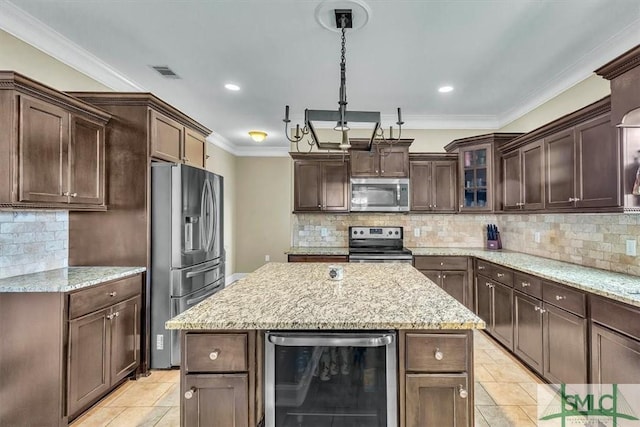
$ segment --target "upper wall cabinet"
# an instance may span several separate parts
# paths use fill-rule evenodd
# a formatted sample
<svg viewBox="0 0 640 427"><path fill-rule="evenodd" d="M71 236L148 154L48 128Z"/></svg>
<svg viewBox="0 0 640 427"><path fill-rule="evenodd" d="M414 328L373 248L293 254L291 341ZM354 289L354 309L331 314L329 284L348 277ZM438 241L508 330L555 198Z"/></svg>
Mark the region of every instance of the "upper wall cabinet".
<svg viewBox="0 0 640 427"><path fill-rule="evenodd" d="M206 143L205 136L164 115L157 111L151 109L150 114L151 138L151 156L155 158L177 163L183 163L201 168L205 168L205 149Z"/></svg>
<svg viewBox="0 0 640 427"><path fill-rule="evenodd" d="M365 150L350 150L351 166L351 177L378 177L401 178L409 176L409 145L414 140L403 140L391 146L383 143L373 146L371 151ZM355 145L360 141L355 141L351 143Z"/></svg>
<svg viewBox="0 0 640 427"><path fill-rule="evenodd" d="M341 154L295 154L290 154L294 160L294 212L349 212L349 165L347 159L343 159Z"/></svg>
<svg viewBox="0 0 640 427"><path fill-rule="evenodd" d="M448 212L453 212L457 211L456 195L457 191L456 183L457 169L457 155L436 153L438 154L410 154L410 173L411 211Z"/></svg>
<svg viewBox="0 0 640 427"><path fill-rule="evenodd" d="M0 195L0 207L19 208L54 208L72 210L105 210L105 126L111 116L107 113L81 101L13 72L0 72Z"/></svg>
<svg viewBox="0 0 640 427"><path fill-rule="evenodd" d="M544 148L543 141L539 140L529 144L502 156L502 205L504 210L538 210L544 208L545 193L544 182Z"/></svg>

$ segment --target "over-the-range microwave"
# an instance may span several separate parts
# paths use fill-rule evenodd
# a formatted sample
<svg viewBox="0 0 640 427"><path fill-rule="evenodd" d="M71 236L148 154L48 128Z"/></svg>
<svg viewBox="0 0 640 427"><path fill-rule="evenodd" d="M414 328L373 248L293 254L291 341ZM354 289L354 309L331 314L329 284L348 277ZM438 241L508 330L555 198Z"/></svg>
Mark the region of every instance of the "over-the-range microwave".
<svg viewBox="0 0 640 427"><path fill-rule="evenodd" d="M351 211L360 212L405 212L409 211L409 178L351 178Z"/></svg>

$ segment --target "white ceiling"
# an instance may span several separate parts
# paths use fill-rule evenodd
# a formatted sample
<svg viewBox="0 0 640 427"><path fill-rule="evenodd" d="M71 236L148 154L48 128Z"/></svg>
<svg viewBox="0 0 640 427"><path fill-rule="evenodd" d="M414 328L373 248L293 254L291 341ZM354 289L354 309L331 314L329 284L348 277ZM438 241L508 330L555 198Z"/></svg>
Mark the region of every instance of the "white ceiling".
<svg viewBox="0 0 640 427"><path fill-rule="evenodd" d="M337 109L339 77L339 34L322 28L313 15L321 0L19 0L0 0L0 27L116 89L151 91L215 131L216 140L228 143L237 152L257 146L246 134L251 129L265 130L270 136L261 146L286 147L283 132L284 104L290 104L293 118L300 120L304 109ZM407 128L499 128L590 75L594 69L640 42L640 1L634 0L367 0L371 13L367 26L347 35L347 93L350 109L382 111L385 127L395 121L395 107L402 107ZM179 80L163 79L149 65L168 65L180 76ZM456 91L443 95L437 92L438 86L451 83ZM230 92L223 87L228 81L241 85L241 92Z"/></svg>

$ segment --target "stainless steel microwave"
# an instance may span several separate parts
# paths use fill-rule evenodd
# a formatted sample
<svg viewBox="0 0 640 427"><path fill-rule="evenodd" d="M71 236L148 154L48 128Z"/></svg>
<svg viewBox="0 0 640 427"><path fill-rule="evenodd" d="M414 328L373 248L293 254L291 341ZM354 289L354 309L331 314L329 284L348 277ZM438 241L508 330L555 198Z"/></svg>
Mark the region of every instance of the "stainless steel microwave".
<svg viewBox="0 0 640 427"><path fill-rule="evenodd" d="M409 211L409 178L351 178L351 211L386 212L404 212Z"/></svg>

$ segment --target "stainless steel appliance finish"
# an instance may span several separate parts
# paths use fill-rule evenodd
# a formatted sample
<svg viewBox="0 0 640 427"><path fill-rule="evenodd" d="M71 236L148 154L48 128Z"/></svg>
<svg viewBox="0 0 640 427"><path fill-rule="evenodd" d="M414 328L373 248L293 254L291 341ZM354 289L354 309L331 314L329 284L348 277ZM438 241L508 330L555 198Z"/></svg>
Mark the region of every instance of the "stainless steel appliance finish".
<svg viewBox="0 0 640 427"><path fill-rule="evenodd" d="M403 246L403 227L349 227L349 262L372 263L411 263L413 259L411 251Z"/></svg>
<svg viewBox="0 0 640 427"><path fill-rule="evenodd" d="M166 163L152 163L151 266L150 274L151 292L151 368L167 368L180 364L179 335L176 331L168 331L163 327L166 321L223 288L225 283L225 267L224 263L222 203L223 197L223 178L207 171L189 166Z"/></svg>
<svg viewBox="0 0 640 427"><path fill-rule="evenodd" d="M409 211L409 178L351 178L351 211L390 212L404 212Z"/></svg>
<svg viewBox="0 0 640 427"><path fill-rule="evenodd" d="M352 420L352 424L339 424L346 425L398 427L397 390L397 340L395 332L327 333L266 331L265 339L265 427L282 427L287 425L305 425L305 420L314 425L331 425L334 418ZM350 355L347 359L350 363L348 374L341 370L327 379L313 373L330 352ZM306 352L309 356L300 358ZM291 419L296 420L290 424Z"/></svg>

